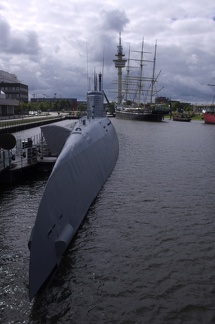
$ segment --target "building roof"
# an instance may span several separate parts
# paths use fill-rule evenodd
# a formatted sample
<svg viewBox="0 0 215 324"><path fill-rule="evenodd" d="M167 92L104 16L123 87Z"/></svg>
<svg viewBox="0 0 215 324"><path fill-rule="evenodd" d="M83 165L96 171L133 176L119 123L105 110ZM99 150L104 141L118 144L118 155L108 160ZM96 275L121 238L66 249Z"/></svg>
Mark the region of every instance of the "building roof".
<svg viewBox="0 0 215 324"><path fill-rule="evenodd" d="M18 79L16 75L2 70L0 70L0 82L16 83L21 83Z"/></svg>

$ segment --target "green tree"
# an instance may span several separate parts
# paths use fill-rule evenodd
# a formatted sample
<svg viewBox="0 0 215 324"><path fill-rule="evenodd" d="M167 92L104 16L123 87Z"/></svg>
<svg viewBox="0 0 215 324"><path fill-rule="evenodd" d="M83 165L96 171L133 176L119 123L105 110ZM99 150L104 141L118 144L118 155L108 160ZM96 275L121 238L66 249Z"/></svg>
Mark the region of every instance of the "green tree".
<svg viewBox="0 0 215 324"><path fill-rule="evenodd" d="M79 103L77 108L79 112L80 111L83 112L87 110L87 106L85 104L81 103Z"/></svg>

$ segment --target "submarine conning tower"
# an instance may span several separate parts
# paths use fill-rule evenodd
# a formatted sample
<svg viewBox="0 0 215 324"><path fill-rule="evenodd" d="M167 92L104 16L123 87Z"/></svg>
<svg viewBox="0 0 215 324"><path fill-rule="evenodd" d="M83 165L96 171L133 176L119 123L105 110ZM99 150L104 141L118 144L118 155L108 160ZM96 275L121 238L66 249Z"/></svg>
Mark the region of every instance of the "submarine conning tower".
<svg viewBox="0 0 215 324"><path fill-rule="evenodd" d="M90 118L100 118L105 116L106 114L104 108L104 92L102 89L102 75L103 74L99 73L99 90L97 90L97 77L95 74L94 79L94 90L92 91L88 91L87 94L87 117Z"/></svg>

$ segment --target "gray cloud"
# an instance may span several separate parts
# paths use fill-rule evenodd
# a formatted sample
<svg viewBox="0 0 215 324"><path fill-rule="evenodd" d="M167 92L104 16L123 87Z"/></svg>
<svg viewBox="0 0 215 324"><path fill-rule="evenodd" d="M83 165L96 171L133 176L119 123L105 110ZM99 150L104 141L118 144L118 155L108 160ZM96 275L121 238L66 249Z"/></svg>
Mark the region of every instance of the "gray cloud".
<svg viewBox="0 0 215 324"><path fill-rule="evenodd" d="M40 47L38 41L38 37L35 31L23 31L23 32L15 30L12 29L7 21L0 16L0 27L1 33L0 42L1 52L11 54L17 55L22 54L32 55L36 55L40 52Z"/></svg>
<svg viewBox="0 0 215 324"><path fill-rule="evenodd" d="M101 13L101 17L104 30L112 30L118 32L119 32L123 31L126 26L129 22L129 20L127 17L126 13L123 11L118 10L106 11L108 10L103 10Z"/></svg>
<svg viewBox="0 0 215 324"><path fill-rule="evenodd" d="M84 100L89 82L88 78L92 78L94 70L98 72L104 69L104 87L110 99L116 99L116 86L117 72L113 63L117 49L119 32L122 32L122 43L125 55L127 57L129 45L132 49L140 50L143 37L145 41L145 50L153 52L155 40L158 39L157 58L157 71L162 70L159 80L158 88L164 87L160 94L174 99L178 99L187 102L205 102L210 101L213 91L206 85L215 78L214 55L215 50L214 15L214 4L209 0L203 5L193 0L179 3L175 2L170 6L168 0L162 0L162 7L160 0L148 1L143 4L142 0L111 0L107 2L82 0L75 0L64 2L36 0L38 2L30 2L28 6L21 1L7 0L7 5L0 5L0 28L1 32L0 45L0 69L17 74L18 78L28 85L30 93L45 94L52 97L55 92L65 97L76 97Z"/></svg>

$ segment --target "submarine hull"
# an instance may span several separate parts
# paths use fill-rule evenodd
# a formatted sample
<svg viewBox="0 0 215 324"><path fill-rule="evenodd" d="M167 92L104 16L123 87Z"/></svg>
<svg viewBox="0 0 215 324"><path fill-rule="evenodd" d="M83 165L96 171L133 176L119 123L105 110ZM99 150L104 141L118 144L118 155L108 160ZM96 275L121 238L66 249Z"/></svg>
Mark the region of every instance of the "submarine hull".
<svg viewBox="0 0 215 324"><path fill-rule="evenodd" d="M87 119L79 120L76 124L68 138L57 160L50 176L47 182L39 207L35 223L29 244L30 252L29 279L29 294L30 300L35 296L58 264L64 252L73 238L84 218L90 206L111 173L116 163L118 157L119 147L117 135L111 121L106 117L94 119Z"/></svg>

